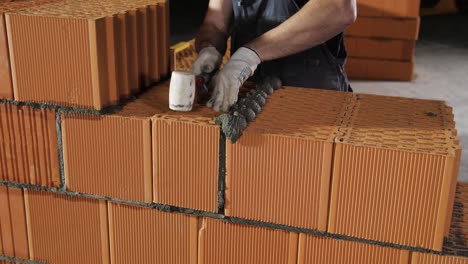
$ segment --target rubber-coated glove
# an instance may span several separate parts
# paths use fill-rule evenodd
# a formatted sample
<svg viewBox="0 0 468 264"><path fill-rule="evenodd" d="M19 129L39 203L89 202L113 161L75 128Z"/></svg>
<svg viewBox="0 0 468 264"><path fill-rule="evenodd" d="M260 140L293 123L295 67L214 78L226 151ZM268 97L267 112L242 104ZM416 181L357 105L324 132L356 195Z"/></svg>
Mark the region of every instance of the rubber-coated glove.
<svg viewBox="0 0 468 264"><path fill-rule="evenodd" d="M206 47L201 50L198 55L192 66L192 70L195 75L197 76L203 73L210 73L219 68L221 64L223 56L219 53L215 47Z"/></svg>
<svg viewBox="0 0 468 264"><path fill-rule="evenodd" d="M258 66L261 62L261 60L255 51L248 48L241 47L233 54L228 62L218 74L213 79L214 89L211 98L206 105L216 111L227 112L233 104L237 102L239 90L246 80L253 75Z"/></svg>

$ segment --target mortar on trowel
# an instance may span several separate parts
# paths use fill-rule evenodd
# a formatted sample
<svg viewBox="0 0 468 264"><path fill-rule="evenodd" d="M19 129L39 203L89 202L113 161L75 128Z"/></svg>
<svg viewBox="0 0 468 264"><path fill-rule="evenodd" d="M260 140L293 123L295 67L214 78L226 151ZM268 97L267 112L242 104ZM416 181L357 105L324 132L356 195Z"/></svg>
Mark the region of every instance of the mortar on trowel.
<svg viewBox="0 0 468 264"><path fill-rule="evenodd" d="M215 73L203 73L197 76L191 71L173 71L171 78L169 92L169 108L174 111L178 111L185 112L192 111L195 102L202 103L206 102L209 98L210 92L208 88L208 84L212 78Z"/></svg>

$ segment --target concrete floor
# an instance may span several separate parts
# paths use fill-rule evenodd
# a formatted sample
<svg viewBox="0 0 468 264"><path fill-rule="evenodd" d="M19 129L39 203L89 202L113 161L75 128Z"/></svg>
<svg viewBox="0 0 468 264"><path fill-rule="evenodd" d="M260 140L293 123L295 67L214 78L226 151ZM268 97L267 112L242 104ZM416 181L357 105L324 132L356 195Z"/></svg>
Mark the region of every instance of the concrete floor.
<svg viewBox="0 0 468 264"><path fill-rule="evenodd" d="M468 16L458 15L450 16L422 17L420 38L416 50L416 77L414 82L386 82L364 81L352 81L353 88L356 92L408 97L430 99L445 100L454 109L457 126L462 145L468 146ZM188 7L175 0L171 12L172 17L171 30L171 42L175 43L193 38L197 28L202 20L204 9L196 5ZM463 156L459 179L468 183L468 150ZM195 11L187 15L187 10Z"/></svg>

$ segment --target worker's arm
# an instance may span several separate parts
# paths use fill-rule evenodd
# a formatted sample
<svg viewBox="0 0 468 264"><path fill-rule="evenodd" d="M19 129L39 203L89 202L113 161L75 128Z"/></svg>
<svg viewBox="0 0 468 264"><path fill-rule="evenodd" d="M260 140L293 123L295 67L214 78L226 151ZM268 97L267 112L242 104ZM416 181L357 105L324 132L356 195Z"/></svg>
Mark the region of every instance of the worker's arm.
<svg viewBox="0 0 468 264"><path fill-rule="evenodd" d="M195 45L198 53L198 56L193 65L193 72L197 75L203 72L211 72L220 66L223 55L226 51L227 45L228 33L232 17L232 0L210 0L207 13L203 23L196 37Z"/></svg>
<svg viewBox="0 0 468 264"><path fill-rule="evenodd" d="M353 23L356 17L356 0L314 0L308 2L300 11L280 25L266 33L249 43L244 47L239 48L231 57L229 61L225 66L218 74L215 79L215 88L211 98L207 105L217 111L228 111L231 106L237 101L239 89L248 78L253 75L259 64L263 61L268 61L288 56L309 49L325 42L345 30L349 25Z"/></svg>
<svg viewBox="0 0 468 264"><path fill-rule="evenodd" d="M249 48L254 49L262 61L268 61L284 57L304 51L327 41L343 31L356 20L356 0L315 0L309 2L297 13L279 26L264 34L245 46Z"/></svg>

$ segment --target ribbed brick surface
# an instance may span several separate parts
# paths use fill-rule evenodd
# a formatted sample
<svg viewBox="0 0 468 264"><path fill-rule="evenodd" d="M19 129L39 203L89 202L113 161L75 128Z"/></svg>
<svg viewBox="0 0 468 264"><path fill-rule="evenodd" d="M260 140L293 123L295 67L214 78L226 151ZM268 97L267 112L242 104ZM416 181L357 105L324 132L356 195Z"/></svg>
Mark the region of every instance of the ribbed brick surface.
<svg viewBox="0 0 468 264"><path fill-rule="evenodd" d="M408 264L410 260L410 255L409 251L366 244L356 242L333 239L300 234L299 241L298 260L298 264L320 263L325 264L350 263L367 264L379 263L384 264Z"/></svg>
<svg viewBox="0 0 468 264"><path fill-rule="evenodd" d="M27 232L25 207L23 192L21 189L11 189L6 187L0 186L0 255L9 256L26 259L29 259L28 237Z"/></svg>
<svg viewBox="0 0 468 264"><path fill-rule="evenodd" d="M390 60L411 61L414 56L415 46L416 42L414 41L395 40L389 39L372 39L368 38L346 37L345 39L345 43L348 54L351 57L377 59Z"/></svg>
<svg viewBox="0 0 468 264"><path fill-rule="evenodd" d="M347 29L345 34L348 36L359 37L381 38L385 38L399 40L418 40L419 30L420 19L398 19L392 18L370 17L358 17L354 24Z"/></svg>
<svg viewBox="0 0 468 264"><path fill-rule="evenodd" d="M13 87L11 75L10 58L9 60L8 42L6 26L5 19L5 13L12 12L24 9L43 4L56 1L57 0L31 0L29 1L2 1L0 7L0 98L5 98L10 100L14 99L13 92Z"/></svg>
<svg viewBox="0 0 468 264"><path fill-rule="evenodd" d="M402 17L400 18L410 17L415 18L419 16L420 4L420 0L357 0L358 8L358 16L381 17Z"/></svg>
<svg viewBox="0 0 468 264"><path fill-rule="evenodd" d="M44 109L34 109L25 106L21 107L2 104L0 107L0 180L22 183L26 183L50 187L59 185L59 167L55 115L55 111Z"/></svg>
<svg viewBox="0 0 468 264"><path fill-rule="evenodd" d="M346 70L348 77L355 79L380 80L399 81L412 81L414 77L414 70L415 64L413 60L409 61L378 60L377 59L357 58L351 57L347 59Z"/></svg>
<svg viewBox="0 0 468 264"><path fill-rule="evenodd" d="M236 264L240 263L247 264L293 264L297 263L298 234L283 231L238 225L211 219L203 219L200 230L198 260L198 264Z"/></svg>
<svg viewBox="0 0 468 264"><path fill-rule="evenodd" d="M107 116L99 117L76 114L65 114L62 120L66 185L70 190L87 193L135 201L152 202L151 149L151 120L137 117L133 118L125 118L117 116Z"/></svg>
<svg viewBox="0 0 468 264"><path fill-rule="evenodd" d="M457 178L455 165L460 153L453 148L459 148L453 138L453 116L442 102L367 95L358 95L351 118L343 127L344 137L337 141L335 150L329 228L330 232L405 245L441 250L444 235L448 226L446 215L450 213L449 204L452 190Z"/></svg>
<svg viewBox="0 0 468 264"><path fill-rule="evenodd" d="M446 256L442 256L430 254L426 254L414 252L412 256L411 264L467 264L468 262L468 258L464 257Z"/></svg>
<svg viewBox="0 0 468 264"><path fill-rule="evenodd" d="M104 263L110 263L109 255L108 232L107 205L105 201L92 200L79 198L73 198L33 191L26 191L26 210L27 214L30 251L30 257L34 260L43 261L49 263L63 264Z"/></svg>
<svg viewBox="0 0 468 264"><path fill-rule="evenodd" d="M163 36L168 34L168 24L148 25L156 20L167 21L167 6L163 0L117 1L106 0L100 1L81 0L54 3L7 14L8 35L9 37L15 99L26 101L44 101L66 105L99 109L111 104L115 104L119 99L150 85L153 81L157 81L161 75L166 76L169 65L168 54L156 54L165 57L166 67L154 68L150 75L150 60L157 59L155 53L168 52L168 38L157 36L160 46L149 46L155 43L155 35L159 33ZM33 55L28 53L33 42L36 51ZM64 33L71 37L63 38ZM166 47L167 51L159 47Z"/></svg>
<svg viewBox="0 0 468 264"><path fill-rule="evenodd" d="M347 102L352 95L347 93L330 92L311 89L291 88L285 88L276 92L268 100L266 105L255 121L250 124L239 141L235 144L227 144L226 207L226 215L307 228L326 230L327 223L329 188L333 147L333 140L338 134L337 130Z"/></svg>
<svg viewBox="0 0 468 264"><path fill-rule="evenodd" d="M219 169L219 155L220 129L214 122L217 113L205 107L196 107L193 112L186 113L172 112L168 107L168 98L169 84L165 83L155 87L114 115L97 117L78 114L66 114L63 118L63 136L66 184L70 190L136 201L154 202L207 211L215 211L217 207L217 197Z"/></svg>
<svg viewBox="0 0 468 264"><path fill-rule="evenodd" d="M129 263L162 263L185 264L197 264L197 239L198 233L196 217L179 214L174 214L164 213L146 208L141 208L110 203L109 206L109 212L111 256L112 263L120 263L124 264Z"/></svg>
<svg viewBox="0 0 468 264"><path fill-rule="evenodd" d="M453 211L453 214L451 214L451 223L448 236L444 245L444 253L455 256L463 256L468 257L468 183L458 183L456 190L456 194Z"/></svg>

